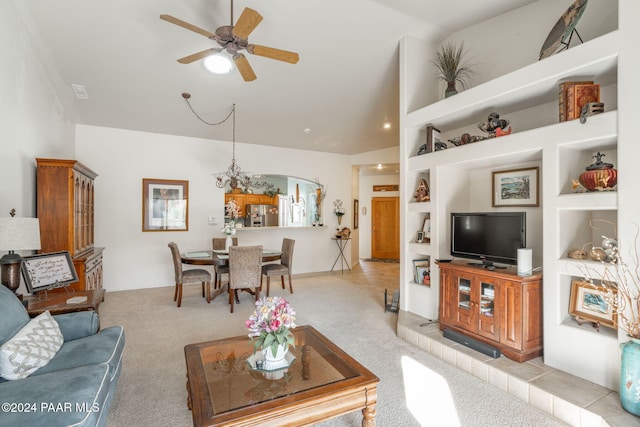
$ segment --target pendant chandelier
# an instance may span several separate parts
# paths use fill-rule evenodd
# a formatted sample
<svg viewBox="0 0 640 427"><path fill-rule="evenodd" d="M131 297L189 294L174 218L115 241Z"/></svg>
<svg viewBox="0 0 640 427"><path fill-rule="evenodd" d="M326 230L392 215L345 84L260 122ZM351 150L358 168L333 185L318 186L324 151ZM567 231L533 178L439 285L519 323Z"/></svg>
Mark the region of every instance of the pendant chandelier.
<svg viewBox="0 0 640 427"><path fill-rule="evenodd" d="M188 93L183 93L182 95L190 109L197 118L204 123L211 126L219 125L224 123L230 118L232 118L232 158L230 166L228 167L226 171L214 174L216 181L216 186L219 188L225 188L228 183L232 189L236 189L239 186L246 188L250 187L252 184L253 173L243 171L237 163L235 156L235 147L236 143L235 139L236 125L236 105L234 103L230 112L222 121L215 123L211 123L206 121L200 117L190 104L189 99L192 96Z"/></svg>

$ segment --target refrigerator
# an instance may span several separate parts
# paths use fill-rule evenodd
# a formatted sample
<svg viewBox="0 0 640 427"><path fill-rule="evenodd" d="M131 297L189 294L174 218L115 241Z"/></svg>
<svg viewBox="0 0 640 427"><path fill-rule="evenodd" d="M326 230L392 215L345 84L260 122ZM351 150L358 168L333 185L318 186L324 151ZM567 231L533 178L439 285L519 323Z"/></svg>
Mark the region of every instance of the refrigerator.
<svg viewBox="0 0 640 427"><path fill-rule="evenodd" d="M278 226L278 205L246 204L245 222L245 226L250 227L255 227Z"/></svg>

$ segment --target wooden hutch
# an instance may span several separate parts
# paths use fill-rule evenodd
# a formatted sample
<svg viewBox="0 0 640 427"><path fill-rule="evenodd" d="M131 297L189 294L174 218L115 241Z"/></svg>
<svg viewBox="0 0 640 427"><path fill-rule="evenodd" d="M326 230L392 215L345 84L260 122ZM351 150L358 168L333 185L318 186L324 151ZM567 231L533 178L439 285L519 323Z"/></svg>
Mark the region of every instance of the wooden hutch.
<svg viewBox="0 0 640 427"><path fill-rule="evenodd" d="M94 248L94 180L97 174L76 160L69 160L37 158L37 215L40 221L41 239L41 253L69 251L80 281L69 286L77 290L101 289L103 281L102 253L104 248Z"/></svg>

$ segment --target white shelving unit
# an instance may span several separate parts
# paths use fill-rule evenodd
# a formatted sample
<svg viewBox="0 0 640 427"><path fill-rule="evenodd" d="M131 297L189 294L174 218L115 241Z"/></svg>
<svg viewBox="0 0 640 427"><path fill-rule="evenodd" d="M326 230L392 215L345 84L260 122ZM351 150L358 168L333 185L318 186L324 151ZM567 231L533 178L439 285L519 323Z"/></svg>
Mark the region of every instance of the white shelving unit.
<svg viewBox="0 0 640 427"><path fill-rule="evenodd" d="M622 47L629 44L617 29L560 53L419 109L401 115L401 309L434 320L438 317L439 290L438 267L432 262L430 287L420 286L413 282L412 260L422 257L450 258L449 241L450 213L456 211L485 211L491 209L491 172L527 166L540 166L540 207L509 209L527 211L527 245L534 248L534 263L543 264L544 360L546 364L615 390L618 386L618 332L602 327L600 333L588 326L576 324L567 312L572 277L579 277L580 262L567 258L567 250L598 239L600 235L589 227L589 220L602 218L618 222L620 200L623 194L637 198L630 186L619 185L615 192L576 193L571 184L590 162L595 151L606 152L605 161L613 163L619 171L619 179L633 179L639 183L640 171L625 169L622 152L638 155L639 149L620 150L618 98L628 100L618 89L619 76L632 74L624 66L637 68L637 54L628 62L619 61ZM510 135L423 155L416 154L426 138L426 125L432 125L440 129L444 140L461 135L460 130L485 120L491 111L497 111L504 118L518 117L517 124L513 119L514 132ZM584 125L577 120L557 123L558 86L559 82L589 78L600 84L606 112L589 118ZM406 91L409 56L416 53L414 43L404 39L400 45L401 83L401 106L410 96ZM428 214L431 221L431 241L427 245L413 243L422 218ZM413 195L420 179L427 176L432 197L429 203L415 203ZM624 9L638 13L638 7L629 0L619 0L620 28ZM640 222L638 211L624 214L625 220L634 216ZM626 111L627 119L637 121ZM634 19L628 18L629 28ZM628 144L634 143L628 135Z"/></svg>

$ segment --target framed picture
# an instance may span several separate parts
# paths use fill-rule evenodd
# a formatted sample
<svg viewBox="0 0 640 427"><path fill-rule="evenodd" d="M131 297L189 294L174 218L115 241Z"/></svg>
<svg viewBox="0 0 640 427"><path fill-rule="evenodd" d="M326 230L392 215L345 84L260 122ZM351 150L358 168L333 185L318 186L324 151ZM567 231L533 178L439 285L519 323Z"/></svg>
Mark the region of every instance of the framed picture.
<svg viewBox="0 0 640 427"><path fill-rule="evenodd" d="M416 241L418 243L423 243L425 238L425 234L423 231L419 231L417 232Z"/></svg>
<svg viewBox="0 0 640 427"><path fill-rule="evenodd" d="M421 284L425 284L425 271L428 273L430 269L430 261L429 257L424 259L413 259L414 271L414 279L415 283ZM430 277L429 281L428 285L430 285Z"/></svg>
<svg viewBox="0 0 640 427"><path fill-rule="evenodd" d="M188 231L188 181L152 179L143 178L143 191L142 202L143 206L142 217L142 231Z"/></svg>
<svg viewBox="0 0 640 427"><path fill-rule="evenodd" d="M430 242L431 234L431 225L430 216L426 215L423 222L422 230L424 234L424 241L429 242Z"/></svg>
<svg viewBox="0 0 640 427"><path fill-rule="evenodd" d="M79 280L78 276L68 251L40 254L24 257L21 267L21 272L25 282L28 292L33 293L66 286Z"/></svg>
<svg viewBox="0 0 640 427"><path fill-rule="evenodd" d="M493 171L492 192L493 196L492 207L533 207L539 205L539 187L538 183L539 167L533 167L531 168L518 169L499 171Z"/></svg>
<svg viewBox="0 0 640 427"><path fill-rule="evenodd" d="M359 201L358 199L354 199L354 208L353 210L354 214L353 222L354 220L353 226L354 230L359 228Z"/></svg>
<svg viewBox="0 0 640 427"><path fill-rule="evenodd" d="M617 322L617 314L611 302L611 298L616 298L615 288L609 287L607 288L578 279L574 279L571 284L571 288L569 310L569 314L576 317L600 324L600 325L615 329Z"/></svg>
<svg viewBox="0 0 640 427"><path fill-rule="evenodd" d="M426 152L429 153L435 151L435 145L437 142L441 142L441 135L440 130L430 125L426 127Z"/></svg>

